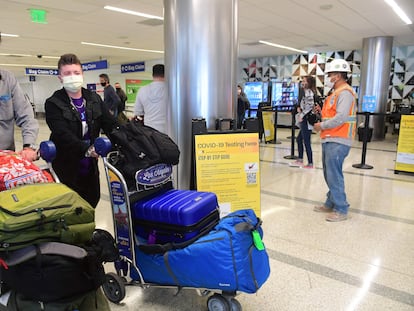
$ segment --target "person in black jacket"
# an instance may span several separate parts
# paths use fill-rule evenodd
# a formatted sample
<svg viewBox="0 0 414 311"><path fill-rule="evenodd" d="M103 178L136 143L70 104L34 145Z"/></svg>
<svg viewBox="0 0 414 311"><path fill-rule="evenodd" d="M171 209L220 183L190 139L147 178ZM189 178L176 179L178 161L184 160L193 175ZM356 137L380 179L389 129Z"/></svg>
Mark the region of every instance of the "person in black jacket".
<svg viewBox="0 0 414 311"><path fill-rule="evenodd" d="M45 103L45 111L46 121L51 131L50 140L55 143L57 152L56 159L51 163L61 182L65 184L76 192L94 207L98 204L100 197L100 187L98 165L97 160L98 156L95 151L93 145L95 140L100 134L101 129L108 135L118 124L117 120L104 105L99 95L82 87L83 81L83 74L80 60L73 54L66 54L61 56L58 62L59 78L63 85L62 89L56 91Z"/></svg>
<svg viewBox="0 0 414 311"><path fill-rule="evenodd" d="M246 95L243 91L241 86L239 84L237 87L237 129L241 129L242 127L245 116L245 112L250 108L250 103Z"/></svg>
<svg viewBox="0 0 414 311"><path fill-rule="evenodd" d="M115 85L116 94L118 95L121 101L119 106L118 109L118 114L124 111L125 109L125 105L127 101L127 96L125 92L122 88L119 82L116 82Z"/></svg>
<svg viewBox="0 0 414 311"><path fill-rule="evenodd" d="M109 77L107 74L103 73L99 75L100 81L101 86L104 87L104 102L105 106L109 109L110 113L116 117L117 117L118 113L118 109L121 103L121 99L120 98L117 94L114 88L110 83Z"/></svg>
<svg viewBox="0 0 414 311"><path fill-rule="evenodd" d="M121 100L119 105L118 108L118 114L117 118L119 123L122 124L124 124L128 122L129 121L127 116L124 112L126 107L127 97L126 93L125 92L121 87L120 83L116 81L115 86L116 92L120 99Z"/></svg>

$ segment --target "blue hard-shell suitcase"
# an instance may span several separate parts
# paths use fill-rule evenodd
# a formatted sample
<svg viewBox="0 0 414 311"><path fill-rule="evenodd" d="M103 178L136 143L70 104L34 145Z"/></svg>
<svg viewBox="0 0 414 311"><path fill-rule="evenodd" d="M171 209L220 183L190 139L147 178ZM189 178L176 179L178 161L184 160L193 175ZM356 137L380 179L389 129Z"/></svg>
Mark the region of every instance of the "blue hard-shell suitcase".
<svg viewBox="0 0 414 311"><path fill-rule="evenodd" d="M201 192L190 190L181 190L173 189L162 193L154 197L146 198L136 202L133 207L132 212L134 228L137 235L147 240L149 244L157 243L162 244L172 242L179 243L187 241L195 237L205 234L219 222L219 210L216 194L209 192Z"/></svg>

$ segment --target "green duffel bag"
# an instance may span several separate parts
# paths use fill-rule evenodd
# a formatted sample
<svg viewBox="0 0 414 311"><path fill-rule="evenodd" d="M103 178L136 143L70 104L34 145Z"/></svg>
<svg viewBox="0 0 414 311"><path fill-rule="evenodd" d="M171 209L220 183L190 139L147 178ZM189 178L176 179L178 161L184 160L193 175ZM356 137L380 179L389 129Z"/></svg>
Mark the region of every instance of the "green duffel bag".
<svg viewBox="0 0 414 311"><path fill-rule="evenodd" d="M0 251L4 251L17 249L40 242L55 241L71 244L79 245L85 243L90 239L95 228L94 215L94 210L89 203L68 187L63 184L57 183L46 183L40 184L27 185L12 189L0 192Z"/></svg>

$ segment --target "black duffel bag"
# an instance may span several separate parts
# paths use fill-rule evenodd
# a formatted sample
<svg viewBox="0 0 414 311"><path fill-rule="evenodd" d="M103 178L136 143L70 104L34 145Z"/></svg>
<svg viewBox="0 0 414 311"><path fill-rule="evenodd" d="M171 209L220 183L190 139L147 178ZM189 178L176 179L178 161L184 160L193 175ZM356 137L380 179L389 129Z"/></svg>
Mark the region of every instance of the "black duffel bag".
<svg viewBox="0 0 414 311"><path fill-rule="evenodd" d="M1 255L2 263L0 271L2 284L2 291L11 289L21 294L28 299L45 302L53 302L62 301L98 289L105 281L105 274L103 262L114 261L120 256L113 237L106 230L97 229L93 234L91 241L82 247L56 242L47 242L27 247Z"/></svg>

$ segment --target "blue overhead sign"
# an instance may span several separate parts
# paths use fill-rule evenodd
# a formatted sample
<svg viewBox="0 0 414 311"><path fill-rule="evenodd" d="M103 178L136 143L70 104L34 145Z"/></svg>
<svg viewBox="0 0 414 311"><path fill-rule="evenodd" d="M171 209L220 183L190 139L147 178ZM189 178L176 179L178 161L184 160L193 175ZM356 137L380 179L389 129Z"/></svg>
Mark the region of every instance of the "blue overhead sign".
<svg viewBox="0 0 414 311"><path fill-rule="evenodd" d="M82 67L83 71L93 70L97 70L104 69L108 68L108 64L107 60L102 60L100 61L84 63L83 62Z"/></svg>
<svg viewBox="0 0 414 311"><path fill-rule="evenodd" d="M145 70L145 62L136 62L138 63L122 64L121 67L121 73L138 72L146 71Z"/></svg>
<svg viewBox="0 0 414 311"><path fill-rule="evenodd" d="M26 75L58 75L58 70L56 69L37 68L26 68Z"/></svg>

